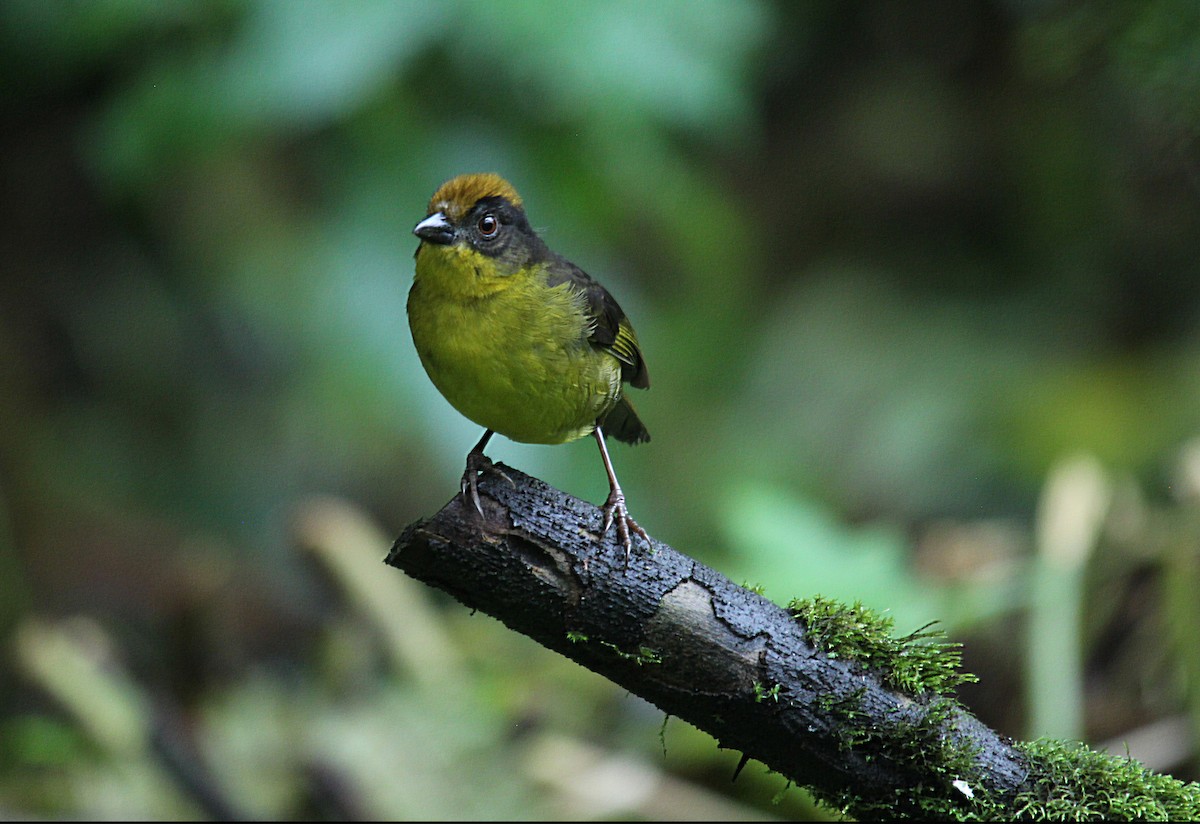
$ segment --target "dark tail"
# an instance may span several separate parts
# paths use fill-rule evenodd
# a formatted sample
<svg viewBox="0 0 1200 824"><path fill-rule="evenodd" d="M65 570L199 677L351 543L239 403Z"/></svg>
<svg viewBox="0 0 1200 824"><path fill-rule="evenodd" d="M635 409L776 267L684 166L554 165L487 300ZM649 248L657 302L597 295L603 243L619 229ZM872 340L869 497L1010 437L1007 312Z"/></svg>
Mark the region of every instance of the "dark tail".
<svg viewBox="0 0 1200 824"><path fill-rule="evenodd" d="M622 397L618 402L599 423L605 435L613 437L623 442L633 444L648 442L650 438L650 434L638 416L633 406L627 398Z"/></svg>

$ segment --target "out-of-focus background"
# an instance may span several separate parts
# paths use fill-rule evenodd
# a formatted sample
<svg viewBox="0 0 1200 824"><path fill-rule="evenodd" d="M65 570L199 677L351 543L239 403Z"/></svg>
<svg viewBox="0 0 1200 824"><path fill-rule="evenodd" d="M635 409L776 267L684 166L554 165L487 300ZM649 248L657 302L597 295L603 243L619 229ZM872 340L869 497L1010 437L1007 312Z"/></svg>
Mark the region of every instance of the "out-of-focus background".
<svg viewBox="0 0 1200 824"><path fill-rule="evenodd" d="M547 242L605 283L637 325L654 387L634 397L654 441L612 453L635 516L652 534L778 602L819 594L886 610L900 635L937 620L981 681L959 690L967 707L1007 736L1083 739L1189 781L1200 777L1200 58L1200 5L1187 0L1148 2L516 2L5 1L0 17L0 817L99 818L822 818L806 794L754 762L731 784L738 753L381 563L392 538L454 496L466 452L480 434L437 394L417 362L404 316L417 223L434 188L461 171L499 171L514 183ZM608 491L594 442L539 448L495 439L489 454L598 504Z"/></svg>

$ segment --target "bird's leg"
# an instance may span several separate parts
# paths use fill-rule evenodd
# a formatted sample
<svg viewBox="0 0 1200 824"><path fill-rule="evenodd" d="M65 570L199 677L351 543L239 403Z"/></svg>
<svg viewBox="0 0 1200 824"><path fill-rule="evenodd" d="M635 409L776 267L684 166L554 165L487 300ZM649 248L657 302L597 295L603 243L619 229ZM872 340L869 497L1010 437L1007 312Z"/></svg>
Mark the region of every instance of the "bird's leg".
<svg viewBox="0 0 1200 824"><path fill-rule="evenodd" d="M630 533L637 533L649 544L649 537L643 528L639 526L629 514L625 502L625 498L618 481L607 450L601 426L597 425L593 432L599 446L610 484L610 493L603 507L604 518L601 535L607 534L608 529L615 521L620 538L625 548L627 566L632 549Z"/></svg>
<svg viewBox="0 0 1200 824"><path fill-rule="evenodd" d="M479 441L468 454L466 460L466 468L461 480L460 488L463 495L469 494L471 500L481 517L484 514L477 490L477 483L480 472L495 472L503 477L512 484L512 480L501 470L497 469L483 451L493 434L493 430L487 429Z"/></svg>

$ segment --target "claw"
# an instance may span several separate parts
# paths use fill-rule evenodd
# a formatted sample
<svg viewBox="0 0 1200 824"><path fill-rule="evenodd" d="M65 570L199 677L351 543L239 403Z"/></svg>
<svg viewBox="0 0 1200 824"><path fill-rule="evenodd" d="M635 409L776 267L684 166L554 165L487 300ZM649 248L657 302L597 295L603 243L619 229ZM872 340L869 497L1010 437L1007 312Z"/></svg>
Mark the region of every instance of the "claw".
<svg viewBox="0 0 1200 824"><path fill-rule="evenodd" d="M461 480L460 487L461 494L468 495L475 508L482 518L484 514L477 488L479 474L491 472L499 475L515 488L515 482L502 470L498 469L483 451L494 431L488 429L477 444L468 454L466 460L466 468Z"/></svg>
<svg viewBox="0 0 1200 824"><path fill-rule="evenodd" d="M462 494L468 495L478 513L483 517L484 513L478 493L478 480L481 473L491 473L500 476L515 488L515 482L502 470L496 467L494 463L481 452L471 452L467 458L466 469L462 477L460 487Z"/></svg>
<svg viewBox="0 0 1200 824"><path fill-rule="evenodd" d="M628 565L632 550L631 532L640 535L649 546L649 536L629 515L624 496L609 457L601 428L598 424L592 432L599 446L610 484L610 493L603 507L604 518L601 533L601 539L613 523L617 524L618 534L625 549L626 568Z"/></svg>
<svg viewBox="0 0 1200 824"><path fill-rule="evenodd" d="M469 492L469 497L480 516L484 514L478 493L477 484L479 473L487 470L493 463L481 453L468 453L465 472L462 477L460 486L462 494L467 495Z"/></svg>
<svg viewBox="0 0 1200 824"><path fill-rule="evenodd" d="M615 521L617 527L618 535L625 549L626 565L627 567L632 551L631 533L639 535L649 546L649 537L643 528L629 515L623 493L618 489L611 492L603 507L604 518L601 533L602 538L606 534Z"/></svg>

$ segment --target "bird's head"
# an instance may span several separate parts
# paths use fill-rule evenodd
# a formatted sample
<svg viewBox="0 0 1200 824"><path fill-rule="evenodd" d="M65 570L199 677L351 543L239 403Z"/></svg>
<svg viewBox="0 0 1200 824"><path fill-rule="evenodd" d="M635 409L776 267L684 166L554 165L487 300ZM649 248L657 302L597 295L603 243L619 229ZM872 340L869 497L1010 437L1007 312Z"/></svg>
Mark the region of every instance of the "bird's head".
<svg viewBox="0 0 1200 824"><path fill-rule="evenodd" d="M414 227L413 231L422 241L421 246L461 247L463 251L472 250L494 260L500 269L515 270L535 260L544 250L544 246L531 228L524 212L519 194L505 179L493 172L459 175L440 186L429 202L427 216Z"/></svg>

